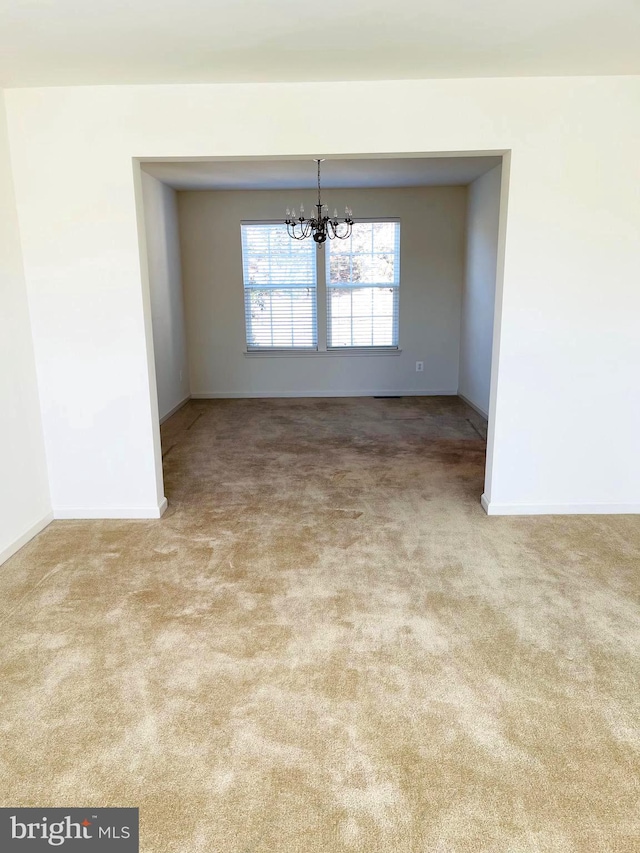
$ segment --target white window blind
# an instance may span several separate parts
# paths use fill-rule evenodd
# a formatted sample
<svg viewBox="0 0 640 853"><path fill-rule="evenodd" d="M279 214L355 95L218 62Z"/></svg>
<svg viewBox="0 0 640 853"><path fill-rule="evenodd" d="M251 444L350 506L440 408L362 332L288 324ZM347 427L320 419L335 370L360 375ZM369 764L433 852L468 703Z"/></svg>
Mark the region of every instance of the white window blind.
<svg viewBox="0 0 640 853"><path fill-rule="evenodd" d="M317 349L316 270L316 244L311 240L297 241L289 237L285 224L265 223L241 223L246 336L247 350L278 349Z"/></svg>
<svg viewBox="0 0 640 853"><path fill-rule="evenodd" d="M399 284L400 280L400 223L396 221L356 222L350 239L327 241L327 322L328 348L334 349L349 347L398 347Z"/></svg>

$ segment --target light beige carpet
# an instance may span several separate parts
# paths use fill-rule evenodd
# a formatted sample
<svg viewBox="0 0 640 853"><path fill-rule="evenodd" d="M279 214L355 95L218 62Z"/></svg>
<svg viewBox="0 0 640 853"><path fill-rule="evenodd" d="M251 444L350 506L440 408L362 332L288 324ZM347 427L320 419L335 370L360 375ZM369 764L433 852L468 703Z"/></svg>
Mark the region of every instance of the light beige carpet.
<svg viewBox="0 0 640 853"><path fill-rule="evenodd" d="M640 850L639 615L640 517L487 518L479 506L484 462L481 420L451 397L406 399L201 401L190 403L163 427L168 512L160 522L56 522L0 569L2 659L0 712L2 805L140 806L143 853L629 853Z"/></svg>

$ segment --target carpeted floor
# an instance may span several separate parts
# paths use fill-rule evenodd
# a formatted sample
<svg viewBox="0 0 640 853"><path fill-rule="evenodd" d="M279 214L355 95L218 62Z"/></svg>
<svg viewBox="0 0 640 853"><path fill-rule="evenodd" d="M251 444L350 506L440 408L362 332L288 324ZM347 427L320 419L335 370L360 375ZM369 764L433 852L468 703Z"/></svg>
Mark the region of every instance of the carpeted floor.
<svg viewBox="0 0 640 853"><path fill-rule="evenodd" d="M162 428L169 509L161 522L55 522L0 569L1 668L0 747L1 805L140 806L143 853L629 853L640 850L640 610L640 517L487 518L479 506L484 466L483 422L456 398L192 401Z"/></svg>

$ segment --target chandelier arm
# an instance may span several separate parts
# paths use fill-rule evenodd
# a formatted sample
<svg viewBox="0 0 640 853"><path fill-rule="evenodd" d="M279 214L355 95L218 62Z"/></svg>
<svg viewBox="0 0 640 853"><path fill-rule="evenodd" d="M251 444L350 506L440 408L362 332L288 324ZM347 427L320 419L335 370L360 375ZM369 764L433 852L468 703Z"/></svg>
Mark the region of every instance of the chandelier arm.
<svg viewBox="0 0 640 853"><path fill-rule="evenodd" d="M288 234L292 239L303 240L311 236L319 247L328 239L346 239L351 236L353 223L350 209L346 210L346 216L344 220L332 219L324 210L321 197L321 166L322 158L315 158L317 165L317 180L318 200L316 206L317 214L306 219L302 215L298 218L289 219L289 210L287 210L287 218L285 222Z"/></svg>
<svg viewBox="0 0 640 853"><path fill-rule="evenodd" d="M303 228L301 224L296 222L291 223L287 223L287 230L290 237L296 240L302 240L306 238L311 234L310 229ZM296 227L300 226L300 231L296 233Z"/></svg>
<svg viewBox="0 0 640 853"><path fill-rule="evenodd" d="M344 223L338 223L338 225L333 225L333 234L335 238L342 239L346 239L351 236L352 230L351 223L345 221ZM339 229L342 225L346 226L344 231L340 233Z"/></svg>

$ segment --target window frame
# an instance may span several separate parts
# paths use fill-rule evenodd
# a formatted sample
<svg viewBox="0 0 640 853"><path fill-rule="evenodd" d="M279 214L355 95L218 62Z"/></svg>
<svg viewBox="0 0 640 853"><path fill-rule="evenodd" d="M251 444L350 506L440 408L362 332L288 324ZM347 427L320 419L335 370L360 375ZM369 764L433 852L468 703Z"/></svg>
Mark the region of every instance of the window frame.
<svg viewBox="0 0 640 853"><path fill-rule="evenodd" d="M240 238L243 310L245 342L245 355L266 355L275 354L296 356L301 354L308 355L317 353L319 348L318 299L318 265L317 252L314 242L312 257L313 284L310 288L315 291L315 297L312 301L312 320L311 324L312 336L316 341L308 346L274 346L254 345L250 344L250 332L252 328L251 317L247 310L247 292L251 290L261 290L296 289L292 287L288 288L270 284L259 286L247 286L245 279L245 226L280 226L286 230L286 226L282 220L270 219L262 220L240 220ZM271 325L273 339L273 321ZM306 289L304 285L299 290Z"/></svg>
<svg viewBox="0 0 640 853"><path fill-rule="evenodd" d="M376 352L393 354L400 352L400 311L401 257L401 217L385 216L387 217L363 217L354 219L354 225L361 224L392 223L397 225L397 231L394 248L395 259L394 270L395 274L393 283L367 283L362 285L350 283L332 285L330 281L330 261L331 243L336 241L326 241L324 256L325 273L324 277L325 297L325 331L326 351L332 354L341 353L354 353L358 351L363 354ZM388 345L373 344L369 345L356 344L330 346L332 319L330 293L332 289L337 289L341 287L345 289L390 288L394 290L393 304L392 331L396 330L396 342Z"/></svg>
<svg viewBox="0 0 640 853"><path fill-rule="evenodd" d="M284 225L281 219L264 219L240 220L240 251L242 290L242 310L245 341L244 356L248 358L293 357L312 357L397 356L401 354L400 304L401 278L400 262L401 258L401 218L392 216L355 218L354 223L396 222L400 228L397 240L397 281L395 302L397 314L395 318L398 336L396 345L381 346L377 345L329 347L329 314L327 278L329 271L329 240L324 245L324 250L318 249L312 238L306 238L314 247L315 298L314 313L316 344L311 347L260 347L250 346L248 342L244 276L244 263L242 225Z"/></svg>

